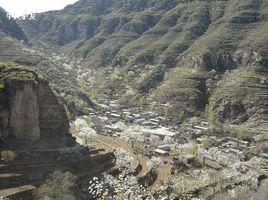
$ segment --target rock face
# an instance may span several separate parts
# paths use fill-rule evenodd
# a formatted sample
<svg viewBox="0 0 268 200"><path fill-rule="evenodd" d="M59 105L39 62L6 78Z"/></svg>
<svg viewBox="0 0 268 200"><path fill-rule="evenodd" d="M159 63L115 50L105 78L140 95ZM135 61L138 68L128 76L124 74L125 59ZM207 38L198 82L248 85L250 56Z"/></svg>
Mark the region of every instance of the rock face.
<svg viewBox="0 0 268 200"><path fill-rule="evenodd" d="M26 68L13 64L0 64L0 81L1 85L0 96L0 138L3 140L8 137L13 137L17 139L34 141L47 138L60 138L69 132L69 122L63 106L58 101L57 97L54 95L47 82L42 79L34 72Z"/></svg>
<svg viewBox="0 0 268 200"><path fill-rule="evenodd" d="M30 81L26 80L8 80L7 85L7 90L6 95L8 100L9 119L9 123L7 128L5 129L9 130L10 134L14 135L16 138L21 139L37 140L40 138L39 119L39 115L38 92L38 85L34 84L30 79Z"/></svg>
<svg viewBox="0 0 268 200"><path fill-rule="evenodd" d="M59 103L58 99L51 90L47 82L41 82L39 85L38 89L39 109L40 114L39 115L39 124L41 136L41 139L54 138L58 138L58 139L65 136L69 131L69 120L67 116L63 105Z"/></svg>

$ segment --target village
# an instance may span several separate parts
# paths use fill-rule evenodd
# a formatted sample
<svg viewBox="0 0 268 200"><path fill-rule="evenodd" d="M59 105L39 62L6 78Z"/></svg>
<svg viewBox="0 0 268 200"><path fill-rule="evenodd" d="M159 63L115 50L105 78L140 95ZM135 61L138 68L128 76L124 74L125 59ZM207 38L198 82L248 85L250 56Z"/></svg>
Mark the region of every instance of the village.
<svg viewBox="0 0 268 200"><path fill-rule="evenodd" d="M231 136L225 136L211 133L209 122L203 121L194 124L188 123L184 123L180 125L174 125L164 118L166 116L159 115L151 111L142 110L139 108L120 108L116 100L103 104L99 103L100 111L95 111L91 110L90 116L81 117L75 120L72 124L73 134L80 140L80 144L86 145L92 148L102 148L106 151L114 153L118 161L111 173L118 175L118 171L130 175L134 175L137 179L137 183L144 186L155 195L160 194L163 196L173 193L184 195L191 195L186 198L197 197L205 199L222 195L236 195L244 191L254 191L260 188L267 188L268 162L268 154L255 150L254 146L251 141L241 140Z"/></svg>
<svg viewBox="0 0 268 200"><path fill-rule="evenodd" d="M78 117L71 124L71 131L81 145L89 147L91 149L101 149L107 153L113 153L117 160L115 165L108 174L112 174L117 180L120 175L128 179L129 177L135 180L126 190L134 191L137 185L146 187L146 194L151 193L155 196L170 199L170 195L174 193L179 194L181 199L191 199L195 197L202 199L221 199L225 196L235 197L241 193L251 195L255 192L261 194L260 190L265 190L268 186L267 175L268 177L268 154L257 148L256 145L259 141L266 142L267 138L266 134L255 135L253 140L241 139L231 135L226 135L213 130L205 118L196 122L187 121L179 124L175 124L167 118L163 112L169 105L152 102L151 105L157 105L162 111L162 115L153 111L139 107L122 106L117 99L109 100L105 99L98 99L97 109L88 108L88 115ZM94 85L94 77L91 81L86 77L93 72L82 69L78 66L79 70L74 74L79 73L76 78L79 82L84 81L86 85L90 86ZM54 53L52 58L61 62L64 69L63 71L70 71L74 62L70 61L63 55L58 55ZM92 198L98 199L100 197L92 195ZM108 175L103 175L106 179ZM92 192L97 193L92 188ZM98 193L102 196L102 191Z"/></svg>

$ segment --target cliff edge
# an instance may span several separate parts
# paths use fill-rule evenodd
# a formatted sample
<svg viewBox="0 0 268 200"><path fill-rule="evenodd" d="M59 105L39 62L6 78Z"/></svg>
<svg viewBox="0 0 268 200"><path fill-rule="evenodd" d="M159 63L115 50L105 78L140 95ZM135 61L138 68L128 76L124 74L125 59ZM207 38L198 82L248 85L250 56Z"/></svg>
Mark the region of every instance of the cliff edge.
<svg viewBox="0 0 268 200"><path fill-rule="evenodd" d="M9 137L21 140L28 140L33 141L50 138L63 138L69 134L69 121L63 106L58 100L49 86L48 82L35 72L28 68L14 63L0 63L0 139L4 140Z"/></svg>

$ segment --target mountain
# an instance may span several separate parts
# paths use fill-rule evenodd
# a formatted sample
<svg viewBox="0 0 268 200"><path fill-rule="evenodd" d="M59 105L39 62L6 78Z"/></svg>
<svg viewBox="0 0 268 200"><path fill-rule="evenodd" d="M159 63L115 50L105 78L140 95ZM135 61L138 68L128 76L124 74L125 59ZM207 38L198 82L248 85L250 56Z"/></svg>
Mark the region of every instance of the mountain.
<svg viewBox="0 0 268 200"><path fill-rule="evenodd" d="M1 154L0 167L0 199L35 199L33 193L37 186L45 182L45 178L51 173L58 170L65 170L74 174L79 177L80 183L89 181L83 180L94 174L100 174L105 170L113 166L115 158L112 153L101 153L97 150L92 150L77 143L70 131L70 119L78 114L82 115L84 111L79 108L89 109L90 100L86 96L79 88L74 76L68 74L65 68L58 63L52 60L45 54L39 51L37 46L26 38L24 33L14 20L9 18L5 12L1 10L0 27L0 150Z"/></svg>
<svg viewBox="0 0 268 200"><path fill-rule="evenodd" d="M124 92L144 96L148 99L162 103L170 103L174 108L186 110L190 116L204 110L207 104L215 117L222 122L244 123L255 124L267 122L267 113L268 91L267 84L268 8L268 2L264 0L247 0L243 1L235 0L208 1L202 0L139 0L135 1L127 0L82 0L59 11L53 11L37 14L35 20L19 20L19 23L29 38L36 42L46 44L70 57L80 60L84 69L100 71L109 78L97 77L96 81L101 83L109 80L111 86L122 87Z"/></svg>
<svg viewBox="0 0 268 200"><path fill-rule="evenodd" d="M17 39L17 40L21 40L26 41L28 40L22 29L19 27L14 19L8 17L8 13L0 7L0 30L3 31L13 37Z"/></svg>
<svg viewBox="0 0 268 200"><path fill-rule="evenodd" d="M47 55L39 51L37 46L33 42L29 41L23 31L14 19L9 19L7 13L0 7L0 62L13 62L20 65L25 65L29 67L36 72L40 74L49 82L52 87L53 85L53 91L58 95L61 102L65 104L66 109L70 110L69 116L74 116L88 112L86 107L90 107L94 106L87 96L86 97L78 86L75 76L63 67L61 63L58 63L53 60ZM67 95L65 97L59 96L63 93Z"/></svg>
<svg viewBox="0 0 268 200"><path fill-rule="evenodd" d="M62 48L68 55L83 57L88 65L98 67L110 65L141 64L156 64L163 63L171 66L178 65L178 56L189 49L188 51L199 44L205 48L210 48L210 43L214 43L214 48L223 47L222 51L235 48L244 41L245 45L251 34L259 34L265 27L265 21L267 12L267 5L266 1L239 1L235 0L225 1L217 1L153 0L139 0L135 1L125 0L120 1L110 0L85 0L79 1L73 5L67 6L64 10L44 13L36 15L36 20L24 20L20 23L27 34L31 37ZM212 38L208 39L211 33L214 33Z"/></svg>

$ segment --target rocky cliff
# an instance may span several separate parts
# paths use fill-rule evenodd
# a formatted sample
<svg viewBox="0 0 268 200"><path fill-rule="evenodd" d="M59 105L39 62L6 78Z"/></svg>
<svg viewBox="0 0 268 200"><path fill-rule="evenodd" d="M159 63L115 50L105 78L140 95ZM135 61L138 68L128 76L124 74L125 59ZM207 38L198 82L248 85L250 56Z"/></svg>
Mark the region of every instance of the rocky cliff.
<svg viewBox="0 0 268 200"><path fill-rule="evenodd" d="M68 135L69 131L69 122L65 111L63 105L61 105L49 86L48 82L44 80L36 73L30 70L29 68L12 63L4 63L0 65L0 138L3 140L8 137L13 137L17 139L34 141L36 140L49 138L52 139L60 138Z"/></svg>

